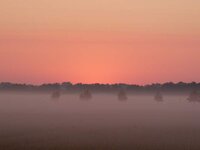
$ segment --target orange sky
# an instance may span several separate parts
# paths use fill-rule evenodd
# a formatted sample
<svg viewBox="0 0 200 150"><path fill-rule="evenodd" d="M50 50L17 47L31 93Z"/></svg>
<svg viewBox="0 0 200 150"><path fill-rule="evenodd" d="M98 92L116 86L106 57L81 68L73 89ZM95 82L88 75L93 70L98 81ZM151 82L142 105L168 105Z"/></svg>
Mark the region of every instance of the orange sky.
<svg viewBox="0 0 200 150"><path fill-rule="evenodd" d="M198 64L200 64L200 19L200 0L175 0L171 1L163 0L143 0L139 1L127 0L69 0L0 0L0 81L6 81L22 83L32 83L37 84L47 82L60 82L67 81L89 83L111 83L120 82L142 84L171 81L176 82L181 81L188 82L195 81L200 82L200 70Z"/></svg>

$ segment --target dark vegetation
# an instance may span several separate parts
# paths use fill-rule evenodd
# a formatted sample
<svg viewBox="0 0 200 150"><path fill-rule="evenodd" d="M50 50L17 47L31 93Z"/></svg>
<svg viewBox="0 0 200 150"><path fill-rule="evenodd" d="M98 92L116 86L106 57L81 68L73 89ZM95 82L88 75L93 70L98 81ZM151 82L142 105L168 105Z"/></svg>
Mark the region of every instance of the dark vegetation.
<svg viewBox="0 0 200 150"><path fill-rule="evenodd" d="M118 91L122 89L126 90L126 92L131 93L147 93L156 92L157 90L168 93L179 93L190 92L194 90L200 91L200 83L193 82L189 83L180 82L178 83L169 82L162 84L157 83L155 84L143 85L145 86L130 84L125 84L121 83L117 84L101 84L97 83L93 84L81 84L83 83L72 84L71 82L55 83L51 83L39 85L22 84L18 84L6 82L2 82L1 84L0 82L0 91L17 91L44 92L59 91L57 90L64 92L79 92L88 89L93 92L113 92Z"/></svg>

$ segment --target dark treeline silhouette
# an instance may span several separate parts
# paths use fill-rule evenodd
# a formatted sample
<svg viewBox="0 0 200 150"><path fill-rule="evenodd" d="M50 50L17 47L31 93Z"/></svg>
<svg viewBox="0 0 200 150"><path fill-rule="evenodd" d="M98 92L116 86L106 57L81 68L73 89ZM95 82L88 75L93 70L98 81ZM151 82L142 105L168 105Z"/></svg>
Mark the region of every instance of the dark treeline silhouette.
<svg viewBox="0 0 200 150"><path fill-rule="evenodd" d="M72 84L71 82L55 83L51 83L39 85L22 84L18 84L7 82L4 82L0 83L0 91L22 91L39 92L58 91L58 90L64 92L79 92L84 90L87 89L93 92L115 92L120 90L121 89L125 90L127 92L133 93L154 92L159 90L159 91L172 93L185 92L189 92L193 90L195 90L199 91L200 89L200 83L193 82L189 83L180 82L178 83L169 82L162 84L157 83L155 84L143 85L145 86L130 84L120 84L122 83L116 84L101 84L97 83L93 84L81 84L83 83Z"/></svg>

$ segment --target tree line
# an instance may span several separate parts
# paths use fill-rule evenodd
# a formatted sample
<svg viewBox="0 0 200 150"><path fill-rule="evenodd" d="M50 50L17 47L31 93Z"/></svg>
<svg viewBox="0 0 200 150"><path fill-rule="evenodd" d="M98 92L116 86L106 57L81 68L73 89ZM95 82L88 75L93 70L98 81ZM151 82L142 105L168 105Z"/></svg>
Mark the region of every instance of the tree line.
<svg viewBox="0 0 200 150"><path fill-rule="evenodd" d="M178 83L168 82L162 84L160 83L156 83L144 85L128 84L121 83L111 84L102 84L98 83L90 84L86 84L80 83L74 84L70 82L56 83L48 83L39 85L23 84L6 82L2 82L1 84L0 82L0 91L32 91L39 92L52 91L59 90L65 92L77 92L86 89L88 89L95 92L113 92L122 89L126 90L127 92L131 92L135 93L140 92L152 92L156 91L171 92L181 92L195 90L200 90L200 83L193 82L189 83L179 82Z"/></svg>

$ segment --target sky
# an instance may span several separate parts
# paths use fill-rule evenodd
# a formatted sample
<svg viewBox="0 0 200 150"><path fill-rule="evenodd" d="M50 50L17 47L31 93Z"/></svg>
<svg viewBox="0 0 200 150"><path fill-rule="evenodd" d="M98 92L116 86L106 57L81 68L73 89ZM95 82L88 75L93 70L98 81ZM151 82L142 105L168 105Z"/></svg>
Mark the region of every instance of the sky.
<svg viewBox="0 0 200 150"><path fill-rule="evenodd" d="M186 82L200 82L200 15L200 0L194 0L122 0L37 0L0 0L0 82L30 83L37 84L52 82L59 82L70 81L74 83L118 83L141 84L172 82L177 82L181 81Z"/></svg>

